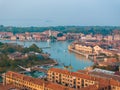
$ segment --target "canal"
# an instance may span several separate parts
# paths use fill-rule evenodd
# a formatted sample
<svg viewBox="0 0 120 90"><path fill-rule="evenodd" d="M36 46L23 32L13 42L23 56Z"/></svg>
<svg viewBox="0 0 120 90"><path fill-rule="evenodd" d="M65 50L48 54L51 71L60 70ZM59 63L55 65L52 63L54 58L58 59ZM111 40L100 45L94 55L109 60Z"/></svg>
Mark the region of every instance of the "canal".
<svg viewBox="0 0 120 90"><path fill-rule="evenodd" d="M49 42L33 42L35 41L30 42L26 41L26 42L17 41L17 43L16 41L4 40L5 41L1 40L1 42L8 43L15 43L22 45L26 46L24 47L29 47L30 45L35 44L41 48L42 47L46 47L50 46L50 48L46 48L42 50L45 52L50 53L51 57L52 58L56 60L57 60L60 65L56 67L58 67L63 68L63 64L64 65L68 66L71 62L72 67L73 65L73 70L75 71L80 69L84 69L89 66L93 65L93 62L87 59L83 56L76 54L72 52L69 52L67 46L68 48L68 45L72 42L70 41L65 41L53 42L47 43Z"/></svg>

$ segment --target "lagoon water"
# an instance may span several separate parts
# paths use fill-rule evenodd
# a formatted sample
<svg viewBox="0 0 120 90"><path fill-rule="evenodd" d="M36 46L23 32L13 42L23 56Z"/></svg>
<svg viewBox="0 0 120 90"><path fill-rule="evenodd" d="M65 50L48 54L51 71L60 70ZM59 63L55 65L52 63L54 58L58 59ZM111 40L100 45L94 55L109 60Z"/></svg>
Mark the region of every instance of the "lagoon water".
<svg viewBox="0 0 120 90"><path fill-rule="evenodd" d="M8 43L16 43L21 45L25 45L23 46L28 47L34 43L35 44L41 48L43 47L47 47L50 46L50 48L46 48L42 50L45 52L50 53L51 57L52 58L58 61L59 65L55 67L63 68L63 65L67 65L66 66L70 65L70 62L72 66L74 71L82 69L84 69L89 66L93 65L93 62L78 54L72 53L74 52L69 52L67 46L68 48L68 45L72 42L70 41L66 41L50 42L51 43L45 42L40 42L30 41L32 42L26 41L24 42L20 41L16 41L4 40L0 40L1 42Z"/></svg>

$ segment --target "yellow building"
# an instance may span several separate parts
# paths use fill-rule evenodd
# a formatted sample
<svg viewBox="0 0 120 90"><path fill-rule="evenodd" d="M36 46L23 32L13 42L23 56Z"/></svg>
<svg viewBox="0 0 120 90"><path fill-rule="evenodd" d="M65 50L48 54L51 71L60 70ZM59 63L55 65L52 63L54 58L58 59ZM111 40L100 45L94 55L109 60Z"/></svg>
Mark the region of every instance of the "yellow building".
<svg viewBox="0 0 120 90"><path fill-rule="evenodd" d="M110 84L111 84L111 90L120 90L120 83L119 80L117 81L112 79L110 80ZM119 79L119 78L118 78Z"/></svg>
<svg viewBox="0 0 120 90"><path fill-rule="evenodd" d="M71 71L55 68L50 68L48 71L48 78L47 76L48 81L46 81L36 78L32 78L32 77L21 74L14 72L9 71L5 74L3 76L3 86L0 85L0 89L6 87L8 88L8 86L16 88L20 90L120 90L120 76L113 76L100 73L97 74L93 73L89 73L86 71L80 71L82 70L75 72L69 72ZM5 90L9 90L10 89L5 89Z"/></svg>
<svg viewBox="0 0 120 90"><path fill-rule="evenodd" d="M97 45L93 47L94 53L96 54L100 54L98 53L103 52L103 49Z"/></svg>
<svg viewBox="0 0 120 90"><path fill-rule="evenodd" d="M96 54L98 54L103 51L103 49L97 45L93 46L87 45L89 46L79 44L75 44L75 50L82 52L82 53L91 54L94 52Z"/></svg>
<svg viewBox="0 0 120 90"><path fill-rule="evenodd" d="M75 46L75 50L82 52L82 53L86 53L91 54L92 52L92 47L83 45L77 44Z"/></svg>
<svg viewBox="0 0 120 90"><path fill-rule="evenodd" d="M87 86L93 85L98 83L99 82L95 81L94 77L89 76L87 75L81 74L77 72L70 72L66 70L59 69L55 68L52 68L48 70L48 81L52 81L53 82L62 84L62 85L70 87L79 89L80 88L89 87Z"/></svg>
<svg viewBox="0 0 120 90"><path fill-rule="evenodd" d="M107 77L110 77L108 76L104 77L92 75L87 72L83 73L79 71L80 72L72 72L65 70L56 68L52 68L48 70L48 78L47 76L48 81L49 81L63 85L68 87L75 88L77 90L89 90L84 88L89 88L92 86L96 86L98 88L96 89L88 89L91 90L120 90L120 78L119 78L115 76L113 78L113 76L108 79ZM116 79L117 78L119 79Z"/></svg>
<svg viewBox="0 0 120 90"><path fill-rule="evenodd" d="M3 84L4 86L11 85L12 85L20 89L27 90L74 90L74 89L64 86L50 82L46 81L36 78L32 78L32 77L17 73L9 71L10 72L8 72L4 75L3 76Z"/></svg>

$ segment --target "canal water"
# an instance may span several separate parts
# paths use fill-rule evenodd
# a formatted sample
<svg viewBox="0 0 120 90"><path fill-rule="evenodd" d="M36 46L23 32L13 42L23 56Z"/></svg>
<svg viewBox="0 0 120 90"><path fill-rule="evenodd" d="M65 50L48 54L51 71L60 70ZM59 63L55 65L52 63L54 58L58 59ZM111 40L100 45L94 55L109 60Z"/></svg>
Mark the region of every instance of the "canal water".
<svg viewBox="0 0 120 90"><path fill-rule="evenodd" d="M93 62L87 59L83 56L76 54L72 52L68 51L68 45L71 44L71 41L65 41L51 42L47 43L49 42L37 42L33 41L31 42L27 41L23 42L19 41L15 42L17 41L3 40L5 41L1 40L1 42L8 43L16 43L18 44L26 46L24 47L29 47L30 45L35 44L41 48L45 47L49 47L50 45L50 48L47 48L43 49L43 51L49 53L53 59L58 60L56 61L60 64L58 66L54 66L56 67L63 68L64 65L67 66L71 64L73 68L73 71L79 70L82 69L80 70L84 69L89 66L93 65Z"/></svg>

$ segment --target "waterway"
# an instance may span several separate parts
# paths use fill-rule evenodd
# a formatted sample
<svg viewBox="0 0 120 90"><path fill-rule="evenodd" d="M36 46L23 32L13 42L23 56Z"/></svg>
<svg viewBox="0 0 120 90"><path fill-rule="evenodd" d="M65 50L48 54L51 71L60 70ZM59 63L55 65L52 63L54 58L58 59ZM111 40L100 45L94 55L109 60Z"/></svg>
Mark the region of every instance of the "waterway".
<svg viewBox="0 0 120 90"><path fill-rule="evenodd" d="M28 47L33 44L35 44L41 48L42 47L49 47L50 45L50 48L46 48L42 50L45 52L50 53L51 56L50 57L56 60L58 60L56 61L60 64L59 65L54 67L64 68L62 67L65 65L67 66L71 64L73 68L73 71L79 70L82 69L80 70L84 69L89 66L93 65L93 62L92 61L85 58L85 57L78 54L72 53L74 52L69 52L68 49L68 45L72 43L71 41L65 41L53 42L47 43L49 42L39 42L31 41L33 42L25 41L26 42L18 41L2 40L0 40L1 42L8 43L15 43L25 46L23 47Z"/></svg>

